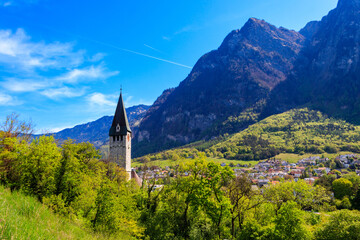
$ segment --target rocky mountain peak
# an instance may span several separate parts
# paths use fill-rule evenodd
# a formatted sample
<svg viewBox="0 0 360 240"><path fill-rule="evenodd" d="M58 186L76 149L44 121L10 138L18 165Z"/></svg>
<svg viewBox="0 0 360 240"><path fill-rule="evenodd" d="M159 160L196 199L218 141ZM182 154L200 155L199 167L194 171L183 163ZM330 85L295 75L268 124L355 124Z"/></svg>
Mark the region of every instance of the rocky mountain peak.
<svg viewBox="0 0 360 240"><path fill-rule="evenodd" d="M350 8L355 9L353 8L360 9L360 0L339 0L338 5L337 7L340 8Z"/></svg>
<svg viewBox="0 0 360 240"><path fill-rule="evenodd" d="M308 23L307 23L305 27L300 30L300 33L308 39L311 40L312 38L316 33L319 29L320 25L320 22L318 21L312 21Z"/></svg>
<svg viewBox="0 0 360 240"><path fill-rule="evenodd" d="M333 10L319 22L313 22L308 24L301 32L309 40L295 65L293 73L274 90L267 108L276 108L277 110L270 113L282 111L304 104L307 104L332 116L338 116L354 123L359 123L360 115L359 107L360 99L359 95L360 81L360 0L340 0L336 9Z"/></svg>
<svg viewBox="0 0 360 240"><path fill-rule="evenodd" d="M222 44L219 49L219 51L229 54L236 54L236 52L245 48L248 49L252 49L257 52L260 49L267 51L281 50L282 51L293 51L298 52L302 48L305 37L299 33L282 27L278 28L275 26L270 24L265 21L254 18L250 18L246 23L241 29L232 31L224 40Z"/></svg>
<svg viewBox="0 0 360 240"><path fill-rule="evenodd" d="M299 33L283 28L279 28L264 21L254 18L250 18L243 28L232 31L224 40L220 47L202 56L196 64L187 78L177 87L169 92L165 92L147 112L140 125L134 139L134 155L139 155L153 151L157 151L167 148L176 146L216 135L220 130L214 130L213 125L223 121L232 115L236 116L246 109L265 99L275 86L286 79L286 77L293 68L293 64L305 41L305 37Z"/></svg>

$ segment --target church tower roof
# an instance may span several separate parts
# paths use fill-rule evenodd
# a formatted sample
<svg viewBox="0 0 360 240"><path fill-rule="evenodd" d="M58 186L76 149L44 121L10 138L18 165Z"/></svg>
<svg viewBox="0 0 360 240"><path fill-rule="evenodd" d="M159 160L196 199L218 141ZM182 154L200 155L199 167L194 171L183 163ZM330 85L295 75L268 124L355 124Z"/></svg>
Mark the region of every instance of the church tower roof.
<svg viewBox="0 0 360 240"><path fill-rule="evenodd" d="M130 127L128 122L124 104L123 102L122 93L121 91L120 95L115 113L113 120L112 125L109 131L109 136L116 136L127 135L128 132L132 133L131 132Z"/></svg>

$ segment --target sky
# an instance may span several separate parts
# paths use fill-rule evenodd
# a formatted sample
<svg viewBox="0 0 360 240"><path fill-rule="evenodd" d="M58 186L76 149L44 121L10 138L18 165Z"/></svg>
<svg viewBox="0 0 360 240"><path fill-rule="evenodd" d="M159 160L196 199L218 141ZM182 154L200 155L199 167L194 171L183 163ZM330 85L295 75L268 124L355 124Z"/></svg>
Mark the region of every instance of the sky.
<svg viewBox="0 0 360 240"><path fill-rule="evenodd" d="M20 115L21 119L34 122L37 133L58 131L62 129L95 120L105 115L113 115L121 86L126 107L142 104L151 105L165 89L178 86L181 81L185 79L199 58L206 53L219 47L225 37L233 30L241 28L249 18L253 17L264 20L276 26L299 31L307 22L320 19L336 6L338 0L183 0L179 1L159 0L140 0L134 1L112 0L95 1L53 0L0 0L0 121L3 122L6 116L14 112Z"/></svg>

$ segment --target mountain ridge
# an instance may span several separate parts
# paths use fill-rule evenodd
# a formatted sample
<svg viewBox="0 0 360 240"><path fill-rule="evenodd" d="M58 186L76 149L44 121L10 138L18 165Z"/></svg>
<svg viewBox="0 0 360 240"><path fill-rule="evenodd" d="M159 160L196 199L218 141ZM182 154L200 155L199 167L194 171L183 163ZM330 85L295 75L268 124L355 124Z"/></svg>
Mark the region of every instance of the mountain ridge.
<svg viewBox="0 0 360 240"><path fill-rule="evenodd" d="M65 140L69 138L73 139L77 142L89 142L93 144L98 148L102 146L107 144L109 139L108 134L113 118L113 116L104 116L96 120L83 124L76 125L72 128L68 128L52 134L47 135L52 135L57 139L61 141ZM137 105L125 109L126 110L130 126L132 129L136 129L139 122L144 116L146 112L150 106L144 105Z"/></svg>
<svg viewBox="0 0 360 240"><path fill-rule="evenodd" d="M218 49L205 54L200 58L186 79L167 96L164 102L143 119L134 135L134 152L135 156L151 151L156 151L166 148L188 143L202 138L205 132L216 124L225 120L228 116L239 114L246 109L255 105L260 101L267 98L269 93L279 82L284 81L287 75L293 67L293 64L305 41L305 37L294 31L276 27L262 20L251 18L241 29L232 31L224 40Z"/></svg>

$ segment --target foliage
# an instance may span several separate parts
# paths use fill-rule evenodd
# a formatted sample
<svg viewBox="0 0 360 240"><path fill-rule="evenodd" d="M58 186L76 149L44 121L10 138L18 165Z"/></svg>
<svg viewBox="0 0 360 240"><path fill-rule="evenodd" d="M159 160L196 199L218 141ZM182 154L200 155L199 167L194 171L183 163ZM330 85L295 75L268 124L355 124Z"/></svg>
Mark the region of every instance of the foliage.
<svg viewBox="0 0 360 240"><path fill-rule="evenodd" d="M126 173L115 164L101 161L99 152L89 143L76 144L70 140L65 142L59 147L52 136L43 136L34 139L31 143L27 143L23 138L0 131L0 149L1 183L15 189L19 189L25 193L36 197L55 212L75 220L87 227L99 232L114 236L127 236L127 238L139 238L143 236L143 228L138 225L139 211L133 199L140 192L133 182L127 183L126 178Z"/></svg>
<svg viewBox="0 0 360 240"><path fill-rule="evenodd" d="M360 128L340 120L329 118L317 111L305 109L295 109L284 113L269 117L249 127L245 130L236 134L224 141L209 148L209 156L213 156L224 157L228 159L240 159L244 160L248 159L255 160L265 159L276 156L279 153L294 153L298 154L309 153L320 154L325 152L330 153L335 153L339 151L347 151L360 152Z"/></svg>
<svg viewBox="0 0 360 240"><path fill-rule="evenodd" d="M356 240L360 239L360 212L356 211L343 210L335 212L331 216L330 221L326 223L323 227L316 231L315 235L317 240L335 240L339 239Z"/></svg>
<svg viewBox="0 0 360 240"><path fill-rule="evenodd" d="M333 181L332 186L334 192L335 198L339 199L343 199L346 196L351 196L352 194L352 189L353 185L352 182L347 179L343 178L341 178Z"/></svg>
<svg viewBox="0 0 360 240"><path fill-rule="evenodd" d="M75 144L71 139L59 145L52 137L43 136L28 142L23 137L0 131L0 183L11 188L15 195L25 193L39 200L29 208L22 206L14 212L24 214L25 218L13 217L22 221L29 221L29 225L24 224L18 225L26 229L24 237L15 230L0 218L0 232L6 238L56 238L40 230L37 236L32 228L37 229L44 225L34 226L34 219L42 221L36 217L32 218L37 208L48 211L44 206L51 209L57 214L59 219L68 219L87 231L73 238L82 238L90 231L90 239L99 236L121 239L308 239L314 237L322 240L327 233L331 239L357 239L359 231L359 213L355 211L341 211L331 214L330 221L327 214L317 215L312 211L328 211L337 208L358 208L360 178L354 173L336 173L340 179L336 179L330 175L321 177L313 186L302 180L296 182L279 179L276 184L270 184L260 189L253 185L247 174L236 176L229 166L222 167L217 161L208 161L205 154L195 149L184 149L161 153L153 158L172 158L176 165L170 178L147 180L141 188L133 181L127 181L126 172L113 163L101 160L99 152L91 144L85 143ZM252 147L252 151L266 149L271 142L261 137L250 137L241 138ZM59 238L65 238L62 222L53 228L60 228ZM6 220L15 226L18 220ZM144 162L150 161L151 155L143 159ZM337 199L330 198L333 190ZM337 235L338 225L343 228ZM178 158L187 160L178 161Z"/></svg>
<svg viewBox="0 0 360 240"><path fill-rule="evenodd" d="M279 210L277 215L275 219L275 224L274 239L281 239L285 240L286 239L297 240L310 239L310 234L306 228L304 222L303 217L304 213L300 210L295 202L289 201L282 205L282 206Z"/></svg>
<svg viewBox="0 0 360 240"><path fill-rule="evenodd" d="M195 158L203 151L208 158L224 158L230 160L262 160L274 157L280 154L333 154L345 151L360 153L360 127L348 123L344 121L328 117L320 112L305 108L303 109L294 109L287 112L269 117L257 123L254 117L254 124L245 129L238 129L239 132L232 135L225 134L220 137L206 141L199 141L179 148L148 155L140 158L140 162L150 162L158 160L173 160ZM245 119L252 119L252 116L244 116L239 117L241 123ZM232 118L228 121L236 121L236 118Z"/></svg>
<svg viewBox="0 0 360 240"><path fill-rule="evenodd" d="M312 186L308 184L303 180L296 181L298 182L293 181L283 182L282 184L278 184L267 187L264 191L264 197L274 204L276 212L281 208L282 204L291 201L296 202L302 210L319 210L324 203L330 202L330 197L328 192L321 186Z"/></svg>

